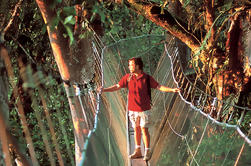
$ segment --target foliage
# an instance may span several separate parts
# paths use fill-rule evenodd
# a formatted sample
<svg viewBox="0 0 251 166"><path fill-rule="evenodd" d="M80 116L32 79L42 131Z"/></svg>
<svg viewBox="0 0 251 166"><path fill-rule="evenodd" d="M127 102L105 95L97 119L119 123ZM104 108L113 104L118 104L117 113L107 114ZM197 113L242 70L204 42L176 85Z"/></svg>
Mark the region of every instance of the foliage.
<svg viewBox="0 0 251 166"><path fill-rule="evenodd" d="M189 127L193 128L187 131L189 132L185 134L185 138L181 139L174 134L167 135L166 137L165 148L163 148L161 159L157 165L178 165L176 164L185 165L201 165L201 164L209 166L212 165L224 165L228 166L233 165L236 161L236 156L241 152L241 148L245 143L239 135L234 128L226 127L220 127L214 123L206 122L205 119L197 117L196 119L196 114L193 121L191 121L192 125ZM238 164L243 165L248 165L249 159L250 158L249 154L250 148L245 146L245 151L242 155L242 160L239 161ZM193 119L193 117L190 118Z"/></svg>
<svg viewBox="0 0 251 166"><path fill-rule="evenodd" d="M108 1L106 2L102 2L101 4L97 2L93 7L93 11L94 15L96 14L100 15L103 25L105 32L105 34L103 39L106 45L108 45L111 43L118 41L122 39L138 36L139 36L143 34L164 34L164 32L162 28L154 24L142 16L137 14L123 5L119 5Z"/></svg>
<svg viewBox="0 0 251 166"><path fill-rule="evenodd" d="M64 34L65 37L69 36L70 40L70 45L72 45L74 41L74 36L72 28L75 24L76 20L75 21L76 12L74 7L63 7L62 9L58 9L57 12L57 16L58 17L54 18L54 23L56 23L52 25L53 28L57 27L59 22L63 25L66 31L66 34Z"/></svg>

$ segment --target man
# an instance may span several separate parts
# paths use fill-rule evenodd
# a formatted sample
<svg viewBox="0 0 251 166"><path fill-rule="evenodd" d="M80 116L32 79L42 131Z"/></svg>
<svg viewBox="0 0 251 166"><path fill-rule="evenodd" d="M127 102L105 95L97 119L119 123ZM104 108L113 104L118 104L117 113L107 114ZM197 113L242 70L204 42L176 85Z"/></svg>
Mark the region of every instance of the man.
<svg viewBox="0 0 251 166"><path fill-rule="evenodd" d="M134 130L135 149L134 153L129 156L129 158L133 159L142 157L141 150L141 137L143 138L143 142L145 147L145 154L143 160L147 161L151 158L150 143L150 137L148 129L151 124L150 116L151 102L150 92L151 88L157 89L163 92L179 92L179 88L171 88L161 85L151 76L143 72L143 63L141 58L134 58L129 59L128 64L129 62L129 69L130 73L123 76L119 83L114 85L107 88L99 87L98 90L100 92L111 92L116 91L122 88L128 88L128 104L129 118L131 123Z"/></svg>

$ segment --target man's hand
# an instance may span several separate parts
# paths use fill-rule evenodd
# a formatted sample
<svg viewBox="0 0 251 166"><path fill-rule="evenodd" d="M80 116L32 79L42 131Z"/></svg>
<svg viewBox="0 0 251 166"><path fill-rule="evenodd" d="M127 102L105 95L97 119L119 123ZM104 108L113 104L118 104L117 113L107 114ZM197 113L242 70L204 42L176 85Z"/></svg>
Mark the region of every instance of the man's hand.
<svg viewBox="0 0 251 166"><path fill-rule="evenodd" d="M97 88L97 92L100 94L103 92L113 92L118 90L121 89L119 85L120 84L116 84L114 85L113 85L109 87L105 88L102 86L101 86Z"/></svg>
<svg viewBox="0 0 251 166"><path fill-rule="evenodd" d="M173 88L173 92L180 92L180 89L178 88Z"/></svg>
<svg viewBox="0 0 251 166"><path fill-rule="evenodd" d="M180 92L180 88L170 88L166 86L160 85L156 88L159 90L163 92Z"/></svg>
<svg viewBox="0 0 251 166"><path fill-rule="evenodd" d="M101 87L98 87L96 91L97 91L98 94L101 94L103 91L104 87L103 86L99 86Z"/></svg>

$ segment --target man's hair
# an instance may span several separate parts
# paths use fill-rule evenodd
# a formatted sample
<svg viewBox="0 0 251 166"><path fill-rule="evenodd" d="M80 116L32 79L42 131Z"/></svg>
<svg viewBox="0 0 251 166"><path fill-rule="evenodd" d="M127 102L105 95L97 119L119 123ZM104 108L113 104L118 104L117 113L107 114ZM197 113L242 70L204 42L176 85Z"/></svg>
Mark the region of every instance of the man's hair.
<svg viewBox="0 0 251 166"><path fill-rule="evenodd" d="M136 66L137 65L138 65L140 70L143 70L144 65L142 60L141 57L135 57L131 58L127 61L129 62L130 61L134 61Z"/></svg>

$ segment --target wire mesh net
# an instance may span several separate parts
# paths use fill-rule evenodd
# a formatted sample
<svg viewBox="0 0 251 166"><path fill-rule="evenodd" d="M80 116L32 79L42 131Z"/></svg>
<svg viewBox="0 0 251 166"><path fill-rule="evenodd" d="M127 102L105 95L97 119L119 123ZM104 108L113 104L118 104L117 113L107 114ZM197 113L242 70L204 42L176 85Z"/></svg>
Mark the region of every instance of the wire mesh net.
<svg viewBox="0 0 251 166"><path fill-rule="evenodd" d="M89 165L102 164L106 163L108 165L128 165L128 146L127 140L128 136L127 129L126 106L126 98L127 94L125 89L117 92L103 94L102 101L100 104L100 108L98 116L98 122L97 129L94 133L90 138L90 142L95 141L99 141L99 143L88 146L84 164ZM156 56L149 56L159 52L164 49L163 44L160 43L164 41L164 36L145 36L143 37L135 38L128 40L122 40L104 48L102 53L103 57L103 68L104 86L107 87L118 83L118 82L123 75L128 72L127 66L127 62L128 58L137 56L141 56L145 62L145 67L148 73L152 73L150 72L156 69L157 61L160 55L156 54ZM106 153L102 153L102 155L98 152L94 152L101 147L106 147ZM155 60L155 66L150 64L153 62ZM103 130L98 130L101 125ZM95 160L95 157L99 159L102 158L102 160ZM102 122L107 121L104 123Z"/></svg>

